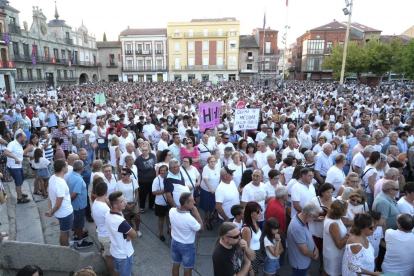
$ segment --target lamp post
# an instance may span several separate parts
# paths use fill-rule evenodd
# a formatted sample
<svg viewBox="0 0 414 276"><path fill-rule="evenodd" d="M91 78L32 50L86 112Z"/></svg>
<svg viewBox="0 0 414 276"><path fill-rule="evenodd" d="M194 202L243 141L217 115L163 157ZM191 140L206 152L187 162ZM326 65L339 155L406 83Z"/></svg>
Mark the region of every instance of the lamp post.
<svg viewBox="0 0 414 276"><path fill-rule="evenodd" d="M344 8L343 10L345 15L348 15L348 21L344 46L343 58L341 72L340 80L340 84L338 88L338 96L342 95L343 91L343 87L345 70L346 60L348 43L350 27L352 14L353 4L353 0L351 0L351 3L348 2L348 0L345 0L347 6L351 6L349 12L347 8Z"/></svg>
<svg viewBox="0 0 414 276"><path fill-rule="evenodd" d="M284 83L285 73L285 57L287 50L287 33L289 28L290 30L290 26L286 25L285 28L285 32L282 38L282 42L284 45L283 61L282 68L282 74L281 81L282 79L282 84Z"/></svg>

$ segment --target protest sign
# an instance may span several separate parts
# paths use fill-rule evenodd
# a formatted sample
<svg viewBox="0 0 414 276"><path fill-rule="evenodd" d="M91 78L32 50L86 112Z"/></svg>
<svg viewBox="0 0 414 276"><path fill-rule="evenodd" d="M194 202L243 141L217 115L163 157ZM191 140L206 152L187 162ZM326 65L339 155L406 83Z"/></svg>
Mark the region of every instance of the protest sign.
<svg viewBox="0 0 414 276"><path fill-rule="evenodd" d="M200 131L204 131L207 128L214 129L215 127L216 126L220 124L220 120L221 102L207 102L209 103L204 103L199 105L199 113Z"/></svg>
<svg viewBox="0 0 414 276"><path fill-rule="evenodd" d="M257 129L257 127L260 117L260 109L236 109L235 112L235 117L234 121L233 128L235 131L244 130Z"/></svg>
<svg viewBox="0 0 414 276"><path fill-rule="evenodd" d="M243 101L239 101L236 106L236 109L245 109L245 102Z"/></svg>
<svg viewBox="0 0 414 276"><path fill-rule="evenodd" d="M101 104L105 104L106 102L105 96L102 92L102 94L96 94L95 97L95 104L97 105Z"/></svg>

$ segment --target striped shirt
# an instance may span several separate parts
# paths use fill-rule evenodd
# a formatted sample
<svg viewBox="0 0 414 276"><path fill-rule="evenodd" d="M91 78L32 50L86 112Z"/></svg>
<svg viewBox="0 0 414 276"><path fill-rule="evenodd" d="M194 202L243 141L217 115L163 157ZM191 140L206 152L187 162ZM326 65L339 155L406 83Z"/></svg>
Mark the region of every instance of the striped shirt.
<svg viewBox="0 0 414 276"><path fill-rule="evenodd" d="M50 161L51 162L53 162L53 149L50 141L49 140L48 146L46 150L44 150L44 157ZM48 140L46 139L42 139L42 137L39 141L41 146L43 147L43 144Z"/></svg>

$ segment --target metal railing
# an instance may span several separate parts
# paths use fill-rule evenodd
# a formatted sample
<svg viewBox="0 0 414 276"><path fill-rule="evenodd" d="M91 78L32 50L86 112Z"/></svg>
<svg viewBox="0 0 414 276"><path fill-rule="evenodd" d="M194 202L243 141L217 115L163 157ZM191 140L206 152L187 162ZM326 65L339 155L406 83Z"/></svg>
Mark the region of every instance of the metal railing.
<svg viewBox="0 0 414 276"><path fill-rule="evenodd" d="M136 49L135 54L140 55L151 55L152 53L152 51L150 50L137 50Z"/></svg>
<svg viewBox="0 0 414 276"><path fill-rule="evenodd" d="M57 77L57 81L77 81L78 79L79 78L73 77Z"/></svg>
<svg viewBox="0 0 414 276"><path fill-rule="evenodd" d="M148 67L140 66L124 66L126 67L122 67L122 71L126 72L137 71L149 72L150 71L165 71L166 69L166 67L164 66L152 66Z"/></svg>
<svg viewBox="0 0 414 276"><path fill-rule="evenodd" d="M109 68L117 68L118 66L118 64L116 63L106 63L106 67Z"/></svg>
<svg viewBox="0 0 414 276"><path fill-rule="evenodd" d="M212 32L210 31L206 33L202 32L192 32L174 33L171 35L169 36L174 37L186 37L184 38L193 37L197 37L195 38L204 37L220 37L235 36L239 33L235 31L234 32L228 31L230 32Z"/></svg>
<svg viewBox="0 0 414 276"><path fill-rule="evenodd" d="M156 50L154 51L156 55L161 54L165 53L164 52L163 50Z"/></svg>
<svg viewBox="0 0 414 276"><path fill-rule="evenodd" d="M19 61L28 62L32 62L31 57L32 56L26 55L13 55L12 58L13 61Z"/></svg>
<svg viewBox="0 0 414 276"><path fill-rule="evenodd" d="M228 69L228 66L226 65L185 65L187 66L182 66L178 67L174 66L171 67L171 70L224 70ZM236 66L233 68L236 69Z"/></svg>
<svg viewBox="0 0 414 276"><path fill-rule="evenodd" d="M125 53L125 55L133 55L133 51L131 50L126 50Z"/></svg>
<svg viewBox="0 0 414 276"><path fill-rule="evenodd" d="M254 57L252 56L247 56L246 59L246 61L253 61L254 59Z"/></svg>
<svg viewBox="0 0 414 276"><path fill-rule="evenodd" d="M34 76L30 78L28 77L24 77L18 78L20 77L15 78L15 82L41 82L49 80L45 77L36 77Z"/></svg>
<svg viewBox="0 0 414 276"><path fill-rule="evenodd" d="M73 45L73 39L67 38L65 38L65 40L66 44Z"/></svg>
<svg viewBox="0 0 414 276"><path fill-rule="evenodd" d="M21 30L20 26L12 24L10 24L9 23L8 28L9 33L21 34Z"/></svg>

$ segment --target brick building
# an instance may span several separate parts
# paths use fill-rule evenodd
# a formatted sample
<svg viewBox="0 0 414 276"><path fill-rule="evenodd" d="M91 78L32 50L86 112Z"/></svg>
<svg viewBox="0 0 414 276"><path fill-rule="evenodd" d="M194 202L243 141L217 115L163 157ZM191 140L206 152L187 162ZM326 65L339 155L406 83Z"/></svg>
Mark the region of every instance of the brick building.
<svg viewBox="0 0 414 276"><path fill-rule="evenodd" d="M115 82L121 80L122 74L121 70L122 66L122 62L121 55L122 55L121 42L119 41L101 41L97 43L98 53L99 59L102 65L101 70L101 79L107 81L111 82Z"/></svg>
<svg viewBox="0 0 414 276"><path fill-rule="evenodd" d="M239 39L239 79L243 81L253 81L255 76L258 72L258 67L257 62L259 55L259 46L256 40L254 35L241 35Z"/></svg>
<svg viewBox="0 0 414 276"><path fill-rule="evenodd" d="M6 39L8 36L7 23L5 10L9 9L10 10L15 11L15 9L11 7L4 2L0 0L0 88L4 89L9 93L15 90L14 81L16 70L14 67L14 63L11 59L9 50L8 43L6 43Z"/></svg>

